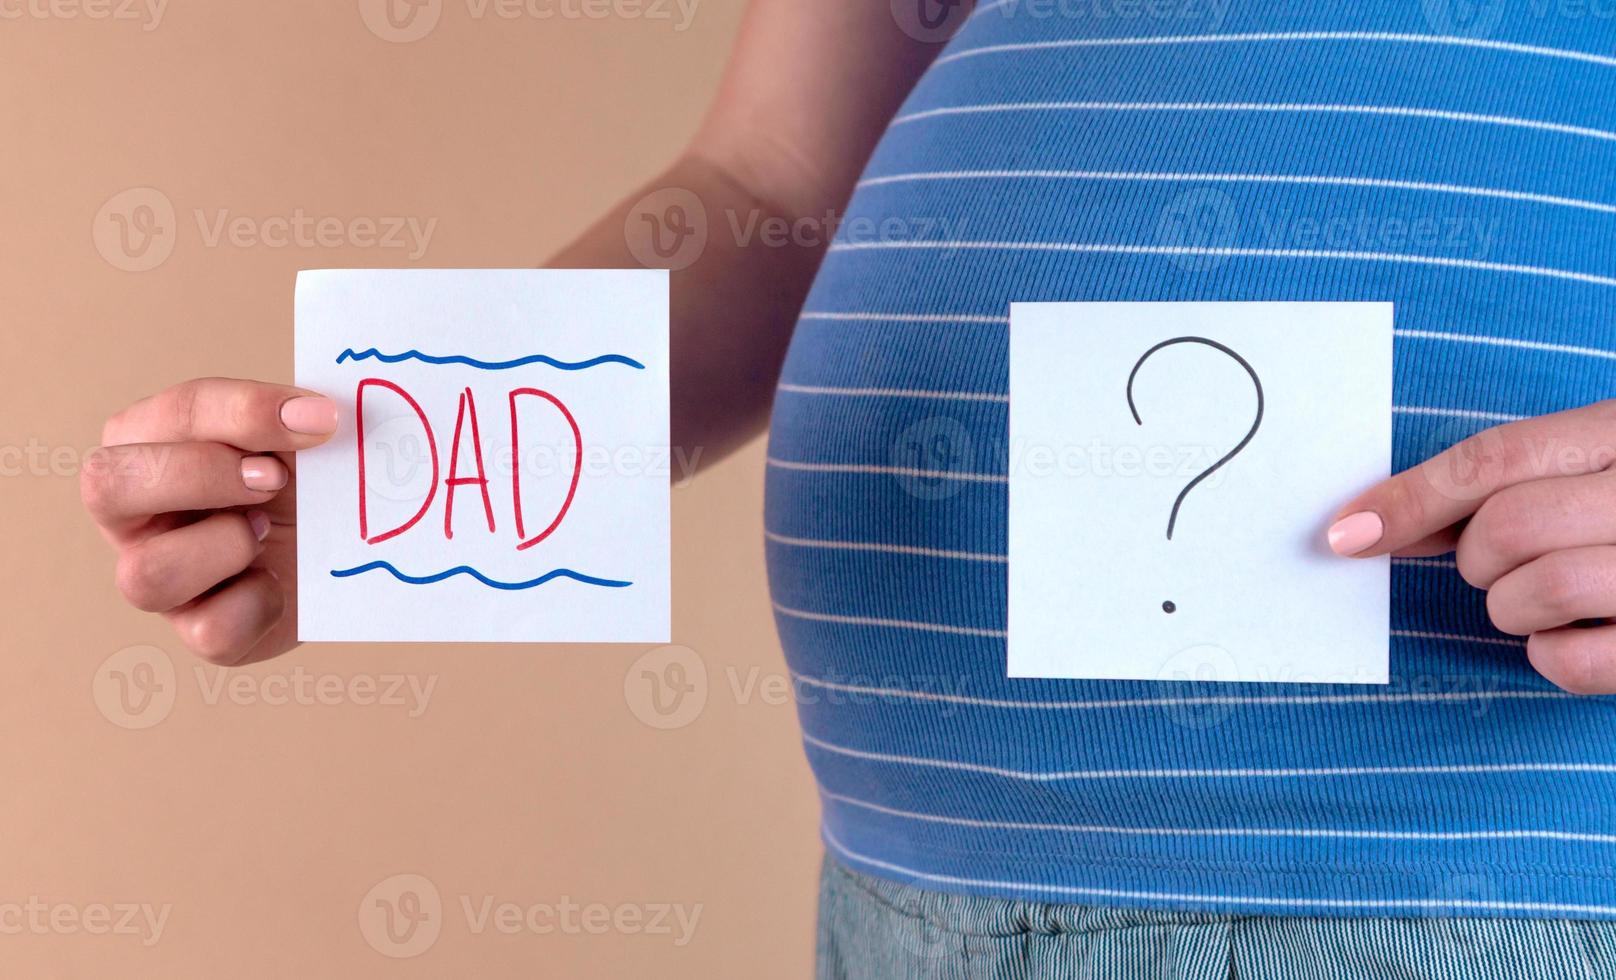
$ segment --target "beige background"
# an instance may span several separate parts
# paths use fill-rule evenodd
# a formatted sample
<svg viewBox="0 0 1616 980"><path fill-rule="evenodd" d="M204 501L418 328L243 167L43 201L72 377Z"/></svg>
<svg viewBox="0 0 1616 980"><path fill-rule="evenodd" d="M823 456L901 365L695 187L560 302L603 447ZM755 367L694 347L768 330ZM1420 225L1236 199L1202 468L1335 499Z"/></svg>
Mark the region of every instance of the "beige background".
<svg viewBox="0 0 1616 980"><path fill-rule="evenodd" d="M222 210L272 235L274 216L437 220L421 267L535 265L623 192L660 169L693 130L739 21L741 0L700 0L690 21L638 16L626 1L614 17L501 18L479 0L441 0L441 22L415 43L391 43L365 27L358 0L171 0L154 24L150 7L116 0L18 0L0 29L0 324L7 350L0 389L0 489L4 527L4 680L0 691L0 974L9 977L227 977L808 976L811 962L817 811L790 704L775 696L783 671L762 576L760 445L674 492L675 636L707 668L706 704L685 726L663 731L641 721L631 665L647 648L324 645L227 677L188 658L159 619L123 607L112 585L110 553L78 508L76 467L108 413L186 376L217 374L291 381L293 273L302 267L411 265L406 249L207 240ZM692 941L676 948L675 935L476 932L462 901L476 913L488 898L525 907L572 901L653 912L657 903L701 909ZM360 908L373 886L404 873L423 875L441 896L437 942L415 957L393 958L360 930ZM148 272L121 271L103 205L125 190L151 186L175 207L172 256ZM106 931L99 906L172 906L159 938ZM424 709L364 702L393 678L434 687ZM337 684L336 704L285 702L285 682ZM52 911L30 923L24 906L35 896ZM134 680L140 697L120 701L118 684ZM581 0L548 0L543 8L580 10ZM370 899L398 900L396 882Z"/></svg>

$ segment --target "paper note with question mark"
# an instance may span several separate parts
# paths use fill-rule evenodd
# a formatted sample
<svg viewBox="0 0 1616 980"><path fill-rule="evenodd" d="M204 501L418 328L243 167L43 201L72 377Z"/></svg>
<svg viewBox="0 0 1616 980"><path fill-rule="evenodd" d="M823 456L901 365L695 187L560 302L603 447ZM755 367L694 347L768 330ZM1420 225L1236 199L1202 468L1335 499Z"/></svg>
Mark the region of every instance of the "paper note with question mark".
<svg viewBox="0 0 1616 980"><path fill-rule="evenodd" d="M1387 303L1024 303L1011 307L1008 670L1011 677L1386 684L1389 642L1389 559L1344 560L1324 545L1324 529L1337 506L1390 473L1393 308Z"/></svg>

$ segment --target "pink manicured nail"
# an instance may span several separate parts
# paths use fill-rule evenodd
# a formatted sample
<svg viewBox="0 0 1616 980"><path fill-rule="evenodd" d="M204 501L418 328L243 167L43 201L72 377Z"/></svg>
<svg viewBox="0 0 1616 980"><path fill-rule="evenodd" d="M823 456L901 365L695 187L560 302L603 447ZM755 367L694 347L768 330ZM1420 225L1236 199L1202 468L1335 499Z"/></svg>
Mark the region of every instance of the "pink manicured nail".
<svg viewBox="0 0 1616 980"><path fill-rule="evenodd" d="M1369 548L1380 540L1384 532L1384 525L1380 516L1372 512L1359 512L1347 516L1334 523L1327 532L1328 543L1333 551L1340 555L1349 556L1357 554Z"/></svg>
<svg viewBox="0 0 1616 980"><path fill-rule="evenodd" d="M266 492L278 491L284 487L287 481L287 471L279 461L269 457L248 457L241 460L241 476L246 487L252 490Z"/></svg>
<svg viewBox="0 0 1616 980"><path fill-rule="evenodd" d="M271 519L263 511L253 510L246 514L251 529L258 541L263 542L271 531Z"/></svg>
<svg viewBox="0 0 1616 980"><path fill-rule="evenodd" d="M325 435L335 432L338 424L337 408L333 400L320 396L301 396L289 400L281 406L280 417L285 428L298 433L316 435Z"/></svg>

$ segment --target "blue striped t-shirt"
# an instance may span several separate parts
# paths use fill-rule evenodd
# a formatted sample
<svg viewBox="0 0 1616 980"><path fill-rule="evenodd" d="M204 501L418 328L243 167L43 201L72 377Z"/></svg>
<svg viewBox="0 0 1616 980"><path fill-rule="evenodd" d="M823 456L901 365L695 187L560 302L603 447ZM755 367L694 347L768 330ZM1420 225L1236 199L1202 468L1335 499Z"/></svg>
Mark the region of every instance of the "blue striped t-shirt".
<svg viewBox="0 0 1616 980"><path fill-rule="evenodd" d="M798 686L805 747L822 792L826 846L855 869L935 889L1056 901L1292 914L1616 917L1616 713L1611 699L1567 696L1530 669L1522 642L1490 627L1483 599L1444 558L1394 562L1390 686L1242 685L1006 679L1007 312L1011 301L1387 300L1396 304L1394 463L1401 470L1483 428L1616 395L1616 7L1555 0L1292 2L1225 0L984 0L900 110L870 163L798 325L776 398L767 481L768 559L778 624Z"/></svg>

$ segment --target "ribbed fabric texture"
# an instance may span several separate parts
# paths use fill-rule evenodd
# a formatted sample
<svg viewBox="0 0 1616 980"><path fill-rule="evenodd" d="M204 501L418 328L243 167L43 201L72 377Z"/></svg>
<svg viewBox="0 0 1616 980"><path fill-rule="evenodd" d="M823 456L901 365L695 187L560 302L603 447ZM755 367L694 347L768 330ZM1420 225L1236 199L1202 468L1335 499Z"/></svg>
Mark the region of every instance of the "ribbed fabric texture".
<svg viewBox="0 0 1616 980"><path fill-rule="evenodd" d="M1011 301L1386 300L1396 303L1394 464L1402 469L1484 427L1616 395L1616 19L1556 4L1171 2L988 4L976 12L912 95L875 153L798 326L774 408L767 495L768 558L778 625L799 689L806 750L822 789L826 846L856 870L933 889L1046 901L1310 915L1616 917L1616 713L1611 699L1565 696L1530 669L1522 642L1491 629L1483 600L1444 559L1395 563L1389 687L1007 680L1005 675L1007 314Z"/></svg>
<svg viewBox="0 0 1616 980"><path fill-rule="evenodd" d="M1616 975L1616 921L1481 919L1433 915L1405 918L1275 917L1051 904L934 892L857 873L831 858L822 869L818 922L818 977L822 980L917 980L944 977L954 980L1231 980L1409 980L1604 980Z"/></svg>

